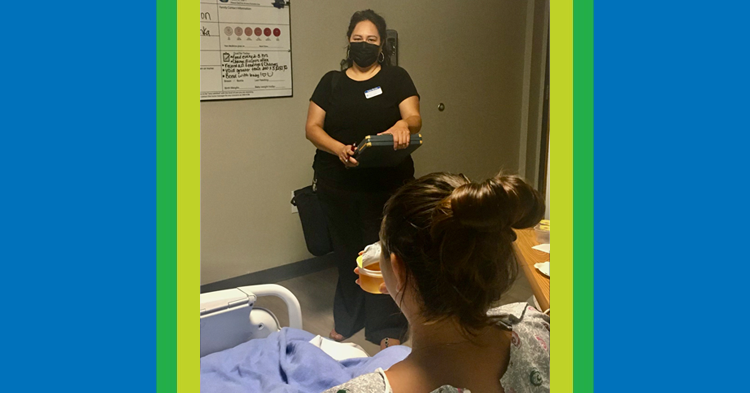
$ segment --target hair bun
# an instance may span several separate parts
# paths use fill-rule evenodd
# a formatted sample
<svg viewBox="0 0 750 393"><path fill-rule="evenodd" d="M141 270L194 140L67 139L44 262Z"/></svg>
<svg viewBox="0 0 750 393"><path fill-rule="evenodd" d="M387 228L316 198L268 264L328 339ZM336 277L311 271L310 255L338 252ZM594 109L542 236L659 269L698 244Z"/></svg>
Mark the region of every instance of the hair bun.
<svg viewBox="0 0 750 393"><path fill-rule="evenodd" d="M461 225L481 230L492 231L501 231L513 228L520 229L532 227L542 219L545 211L544 201L538 191L516 176L505 176L500 175L480 183L468 183L456 188L449 197L453 216Z"/></svg>

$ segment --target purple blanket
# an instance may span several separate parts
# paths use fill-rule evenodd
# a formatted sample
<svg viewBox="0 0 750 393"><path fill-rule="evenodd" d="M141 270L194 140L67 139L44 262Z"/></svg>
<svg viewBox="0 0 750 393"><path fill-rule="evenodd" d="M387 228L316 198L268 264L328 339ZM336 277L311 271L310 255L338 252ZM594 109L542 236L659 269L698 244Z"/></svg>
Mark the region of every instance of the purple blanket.
<svg viewBox="0 0 750 393"><path fill-rule="evenodd" d="M252 340L227 350L205 356L201 360L201 393L221 392L226 393L318 393L363 374L372 372L379 368L386 369L405 358L410 352L410 348L403 346L390 347L369 358L348 359L340 362L333 359L319 348L308 342L315 336L305 331L289 328L285 328L265 338Z"/></svg>

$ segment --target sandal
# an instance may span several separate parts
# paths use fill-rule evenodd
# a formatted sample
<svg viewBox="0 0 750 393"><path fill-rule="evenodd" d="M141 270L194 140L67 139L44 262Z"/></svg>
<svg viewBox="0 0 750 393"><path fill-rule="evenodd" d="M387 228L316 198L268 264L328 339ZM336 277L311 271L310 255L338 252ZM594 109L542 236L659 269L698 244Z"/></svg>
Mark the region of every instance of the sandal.
<svg viewBox="0 0 750 393"><path fill-rule="evenodd" d="M329 338L337 342L340 342L344 340L345 338L343 335L339 334L334 329L330 332L329 337Z"/></svg>
<svg viewBox="0 0 750 393"><path fill-rule="evenodd" d="M381 350L383 350L391 346L398 345L400 345L400 340L396 339L388 338L384 338L381 342Z"/></svg>

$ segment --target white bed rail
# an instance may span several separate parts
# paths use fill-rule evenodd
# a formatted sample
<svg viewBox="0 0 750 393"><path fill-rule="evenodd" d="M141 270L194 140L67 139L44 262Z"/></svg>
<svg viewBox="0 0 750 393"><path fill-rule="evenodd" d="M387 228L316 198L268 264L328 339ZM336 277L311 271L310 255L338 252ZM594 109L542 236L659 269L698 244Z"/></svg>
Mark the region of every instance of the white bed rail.
<svg viewBox="0 0 750 393"><path fill-rule="evenodd" d="M302 330L302 319L301 308L298 300L291 291L282 286L275 284L264 284L260 285L256 285L239 287L238 289L248 294L252 293L259 297L268 296L274 296L279 298L284 301L288 309L289 323L289 327L290 327Z"/></svg>
<svg viewBox="0 0 750 393"><path fill-rule="evenodd" d="M258 297L275 296L283 300L287 307L289 318L289 326L298 329L302 329L302 318L300 305L297 299L288 289L276 284L257 285L247 286L201 294L201 309L200 313L201 327L201 357L216 352L236 346L249 340L265 337L281 328L278 318L268 309L254 307Z"/></svg>

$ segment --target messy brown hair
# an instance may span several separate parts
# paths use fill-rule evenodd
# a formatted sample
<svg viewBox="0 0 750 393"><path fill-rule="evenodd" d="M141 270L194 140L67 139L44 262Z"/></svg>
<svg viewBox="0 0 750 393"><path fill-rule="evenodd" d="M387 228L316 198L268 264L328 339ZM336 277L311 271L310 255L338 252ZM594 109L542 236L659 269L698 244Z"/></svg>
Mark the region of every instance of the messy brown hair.
<svg viewBox="0 0 750 393"><path fill-rule="evenodd" d="M466 176L446 173L432 173L412 182L399 189L387 202L380 232L381 244L386 258L393 252L404 261L408 285L415 289L421 305L421 314L430 322L454 317L466 333L473 334L480 329L495 322L486 312L512 284L519 272L512 246L516 236L513 230L532 227L542 219L545 211L545 204L541 194L517 176L501 174L480 183L471 182Z"/></svg>

